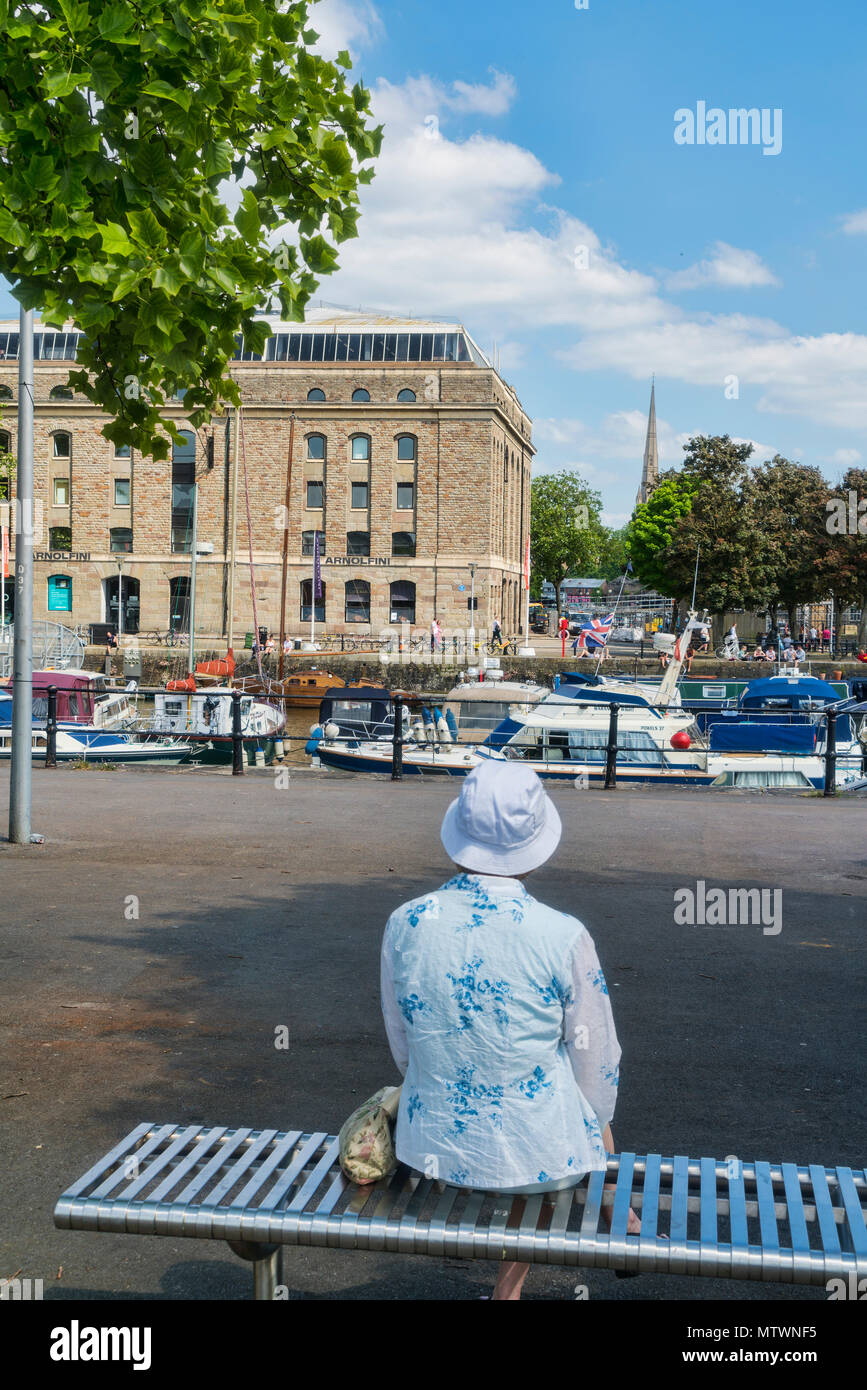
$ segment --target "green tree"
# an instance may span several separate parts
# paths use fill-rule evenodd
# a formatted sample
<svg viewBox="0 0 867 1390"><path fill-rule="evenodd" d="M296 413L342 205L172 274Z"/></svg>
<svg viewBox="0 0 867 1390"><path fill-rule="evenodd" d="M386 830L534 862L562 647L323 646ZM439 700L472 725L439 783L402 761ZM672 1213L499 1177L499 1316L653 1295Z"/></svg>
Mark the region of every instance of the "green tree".
<svg viewBox="0 0 867 1390"><path fill-rule="evenodd" d="M767 605L774 629L780 607L785 613L794 632L796 607L822 599L827 591L818 565L828 537L825 527L828 486L819 469L792 462L776 454L773 459L757 468L745 479L742 490L744 514L758 531L759 560L768 592Z"/></svg>
<svg viewBox="0 0 867 1390"><path fill-rule="evenodd" d="M267 329L256 313L276 300L285 319L299 319L319 277L336 268L336 244L357 233L358 186L373 175L364 165L380 151L381 130L369 125L369 95L361 85L346 86L347 52L331 63L314 53L306 0L286 6L277 0L40 0L39 6L0 0L0 269L25 307L39 307L50 325L72 320L86 335L68 383L114 417L103 432L111 440L163 458L176 428L159 414L167 398L183 387L190 422L198 427L224 402L240 402L228 369L240 333L249 349L261 352ZM233 218L225 208L223 184L231 174L244 187Z"/></svg>
<svg viewBox="0 0 867 1390"><path fill-rule="evenodd" d="M12 496L13 486L16 470L16 458L14 454L4 450L0 450L0 501L7 500ZM2 426L2 415L0 415L0 426Z"/></svg>
<svg viewBox="0 0 867 1390"><path fill-rule="evenodd" d="M685 597L681 583L670 574L666 561L667 549L682 518L689 514L698 484L684 474L669 470L661 475L659 482L646 502L638 505L627 528L626 547L636 575L643 583L663 594L679 598Z"/></svg>
<svg viewBox="0 0 867 1390"><path fill-rule="evenodd" d="M559 473L540 476L532 480L530 537L531 559L531 597L539 598L542 582L546 580L555 585L559 612L560 597L559 584L570 572L591 577L600 563L606 540L606 530L599 519L601 496L588 487L574 470L565 470Z"/></svg>
<svg viewBox="0 0 867 1390"><path fill-rule="evenodd" d="M619 529L606 529L603 536L600 560L595 570L588 577L599 578L610 581L619 578L623 573L630 557L628 550L628 527L625 526Z"/></svg>
<svg viewBox="0 0 867 1390"><path fill-rule="evenodd" d="M831 490L826 500L822 551L817 563L822 595L833 593L837 605L841 608L850 604L861 609L858 633L859 651L867 648L867 469L849 469L840 484Z"/></svg>

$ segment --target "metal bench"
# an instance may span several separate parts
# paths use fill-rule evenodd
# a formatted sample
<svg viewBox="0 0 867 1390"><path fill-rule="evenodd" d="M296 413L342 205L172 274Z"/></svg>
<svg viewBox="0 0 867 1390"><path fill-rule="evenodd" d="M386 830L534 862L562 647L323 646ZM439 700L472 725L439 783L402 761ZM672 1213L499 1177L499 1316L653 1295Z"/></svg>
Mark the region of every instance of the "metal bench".
<svg viewBox="0 0 867 1390"><path fill-rule="evenodd" d="M521 1199L444 1186L401 1165L387 1179L365 1188L351 1183L339 1169L337 1138L326 1134L141 1123L64 1193L54 1210L55 1225L64 1229L226 1240L236 1254L253 1262L255 1298L270 1299L276 1294L281 1246L301 1245L559 1265L819 1285L834 1277L867 1276L867 1171L817 1166L625 1154L610 1157L607 1174L595 1173L577 1188L550 1196L544 1216L542 1195ZM630 1205L642 1216L641 1235L625 1234ZM599 1222L603 1202L613 1204L610 1232ZM527 1203L517 1225L508 1224L514 1203ZM616 1181L615 1190L603 1192L603 1184Z"/></svg>

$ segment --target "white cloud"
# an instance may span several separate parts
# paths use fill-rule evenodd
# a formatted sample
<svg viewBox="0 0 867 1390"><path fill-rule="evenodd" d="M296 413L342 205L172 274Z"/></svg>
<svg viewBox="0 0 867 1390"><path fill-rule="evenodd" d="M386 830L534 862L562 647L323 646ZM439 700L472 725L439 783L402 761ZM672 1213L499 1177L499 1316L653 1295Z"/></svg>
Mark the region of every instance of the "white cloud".
<svg viewBox="0 0 867 1390"><path fill-rule="evenodd" d="M329 283L329 298L407 312L452 315L466 322L480 342L523 340L540 328L572 328L575 341L555 355L576 371L615 370L645 383L650 375L725 391L728 377L738 376L740 394L764 412L789 414L837 429L867 429L867 337L853 332L803 336L773 319L741 313L689 312L663 295L657 278L629 265L586 223L549 202L560 179L528 149L480 130L463 139L449 138L456 104L471 105L481 118L509 98L504 76L494 73L486 98L478 87L447 87L423 75L397 85L380 80L372 91L375 116L385 122L385 140L372 185L362 191L360 237L340 248L341 270ZM707 261L680 273L740 289L774 280L756 253L717 243ZM632 429L643 445L643 426Z"/></svg>
<svg viewBox="0 0 867 1390"><path fill-rule="evenodd" d="M827 462L846 468L854 466L861 462L862 456L861 452L857 449L853 448L839 448L830 457Z"/></svg>
<svg viewBox="0 0 867 1390"><path fill-rule="evenodd" d="M729 289L744 289L758 287L779 286L780 282L754 251L734 247L722 241L717 241L711 248L710 256L691 266L668 275L665 281L667 288L675 291L710 286Z"/></svg>
<svg viewBox="0 0 867 1390"><path fill-rule="evenodd" d="M359 50L369 47L381 36L383 27L381 18L370 0L323 0L311 6L308 26L321 35L315 49L331 59L341 50L348 49L354 62Z"/></svg>
<svg viewBox="0 0 867 1390"><path fill-rule="evenodd" d="M858 235L867 233L867 208L850 214L845 215L840 219L842 231L846 234L851 235Z"/></svg>
<svg viewBox="0 0 867 1390"><path fill-rule="evenodd" d="M477 112L492 116L498 116L506 113L514 100L517 88L513 77L491 68L494 79L492 85L478 84L470 84L457 80L452 85L452 90L456 94L447 101L451 108L457 111Z"/></svg>

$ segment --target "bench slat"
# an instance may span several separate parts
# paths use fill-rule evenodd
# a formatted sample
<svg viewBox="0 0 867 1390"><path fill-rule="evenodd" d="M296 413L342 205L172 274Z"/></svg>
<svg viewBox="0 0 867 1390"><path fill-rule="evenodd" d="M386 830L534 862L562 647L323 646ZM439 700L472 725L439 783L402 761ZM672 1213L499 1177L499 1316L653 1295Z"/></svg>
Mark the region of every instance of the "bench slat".
<svg viewBox="0 0 867 1390"><path fill-rule="evenodd" d="M282 1243L559 1264L589 1268L616 1268L821 1285L831 1276L867 1276L866 1171L762 1162L728 1164L716 1159L622 1154L574 1188L546 1195L508 1196L439 1185L401 1164L383 1181L362 1188L348 1181L339 1169L338 1139L323 1133L148 1124L138 1125L66 1191L56 1205L55 1222L65 1229L177 1235L266 1245ZM642 1215L641 1235L626 1233L630 1205ZM611 1215L611 1229L601 1220L603 1203Z"/></svg>

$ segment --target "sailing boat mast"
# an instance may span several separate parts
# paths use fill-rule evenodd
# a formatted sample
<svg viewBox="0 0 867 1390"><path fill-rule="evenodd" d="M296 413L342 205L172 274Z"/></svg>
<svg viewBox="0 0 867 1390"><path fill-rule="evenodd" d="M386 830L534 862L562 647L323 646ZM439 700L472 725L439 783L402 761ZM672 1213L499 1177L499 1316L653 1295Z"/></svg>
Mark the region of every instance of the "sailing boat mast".
<svg viewBox="0 0 867 1390"><path fill-rule="evenodd" d="M291 482L294 442L295 415L293 411L290 417L290 429L284 515L280 612L278 679L282 681L284 672L285 612L287 581L288 548L289 528L289 513L291 493Z"/></svg>

